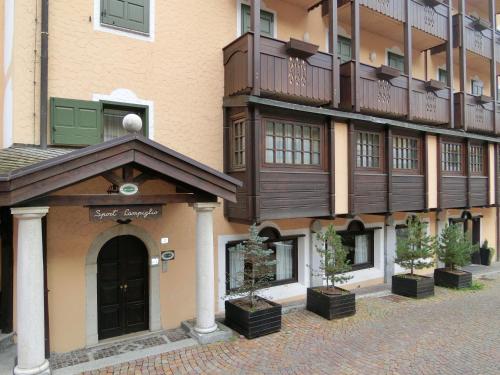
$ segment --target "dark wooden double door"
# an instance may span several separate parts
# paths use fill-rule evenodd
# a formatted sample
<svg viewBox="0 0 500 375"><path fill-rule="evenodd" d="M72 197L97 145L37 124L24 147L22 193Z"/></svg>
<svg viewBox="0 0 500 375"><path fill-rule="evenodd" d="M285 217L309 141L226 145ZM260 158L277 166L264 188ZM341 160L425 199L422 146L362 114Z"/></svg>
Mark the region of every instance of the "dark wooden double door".
<svg viewBox="0 0 500 375"><path fill-rule="evenodd" d="M97 277L98 299L98 330L99 340L149 329L149 318L148 305L149 301L148 290L148 253L144 243L134 236L120 236L114 238L106 243L101 250L98 257L98 272Z"/></svg>

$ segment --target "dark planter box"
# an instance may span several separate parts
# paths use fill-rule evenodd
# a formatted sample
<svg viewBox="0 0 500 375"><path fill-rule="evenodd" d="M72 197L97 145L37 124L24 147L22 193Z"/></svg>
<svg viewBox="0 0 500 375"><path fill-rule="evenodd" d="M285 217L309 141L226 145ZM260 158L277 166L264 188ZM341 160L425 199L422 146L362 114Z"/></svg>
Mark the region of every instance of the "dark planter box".
<svg viewBox="0 0 500 375"><path fill-rule="evenodd" d="M471 254L471 263L474 264L482 264L481 261L481 257L480 252L479 250Z"/></svg>
<svg viewBox="0 0 500 375"><path fill-rule="evenodd" d="M407 277L403 277L395 274L392 278L392 293L404 296L418 299L428 297L434 295L434 279L431 277L421 276L417 279Z"/></svg>
<svg viewBox="0 0 500 375"><path fill-rule="evenodd" d="M483 265L490 266L491 264L491 252L489 248L481 248L480 251L480 257L481 263L479 263Z"/></svg>
<svg viewBox="0 0 500 375"><path fill-rule="evenodd" d="M225 301L225 325L233 329L247 338L250 339L276 332L281 331L281 325L282 305L260 298L272 306L263 310L249 311L244 309L230 301Z"/></svg>
<svg viewBox="0 0 500 375"><path fill-rule="evenodd" d="M355 297L355 293L342 294L336 295L328 295L321 292L321 288L307 288L307 310L315 313L329 320L342 318L354 315L356 312Z"/></svg>
<svg viewBox="0 0 500 375"><path fill-rule="evenodd" d="M455 273L451 272L446 268L440 268L434 270L435 285L444 287L461 289L462 288L469 288L472 284L472 274L466 271L460 270L460 273Z"/></svg>

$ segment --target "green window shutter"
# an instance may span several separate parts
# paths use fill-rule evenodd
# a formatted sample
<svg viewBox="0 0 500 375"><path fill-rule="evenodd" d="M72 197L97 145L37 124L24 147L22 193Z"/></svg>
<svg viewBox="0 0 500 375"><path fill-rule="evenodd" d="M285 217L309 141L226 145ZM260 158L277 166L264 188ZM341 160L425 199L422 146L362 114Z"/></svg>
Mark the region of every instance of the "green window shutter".
<svg viewBox="0 0 500 375"><path fill-rule="evenodd" d="M439 81L444 83L447 84L448 79L447 74L447 70L445 69L439 68L438 71L438 77Z"/></svg>
<svg viewBox="0 0 500 375"><path fill-rule="evenodd" d="M149 33L150 0L101 0L101 23L144 33Z"/></svg>
<svg viewBox="0 0 500 375"><path fill-rule="evenodd" d="M261 34L270 37L274 37L274 14L263 10L261 10ZM250 6L246 5L247 4L242 4L241 11L241 20L242 34L246 33L246 32L250 31L250 23L251 25L250 16L251 16L250 11Z"/></svg>
<svg viewBox="0 0 500 375"><path fill-rule="evenodd" d="M53 144L80 145L89 145L96 144L101 142L101 102L96 102L57 98L51 98L51 131Z"/></svg>
<svg viewBox="0 0 500 375"><path fill-rule="evenodd" d="M340 58L340 62L341 64L351 60L351 40L348 38L340 36L338 36L338 54Z"/></svg>
<svg viewBox="0 0 500 375"><path fill-rule="evenodd" d="M388 52L388 64L389 66L399 70L404 73L404 56L402 56L392 52Z"/></svg>

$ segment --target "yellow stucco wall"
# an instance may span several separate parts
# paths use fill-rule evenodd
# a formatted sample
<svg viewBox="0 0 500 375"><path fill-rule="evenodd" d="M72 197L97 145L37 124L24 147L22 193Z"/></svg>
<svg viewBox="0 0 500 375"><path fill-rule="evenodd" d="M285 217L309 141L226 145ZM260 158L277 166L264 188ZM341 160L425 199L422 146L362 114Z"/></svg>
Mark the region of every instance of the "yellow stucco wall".
<svg viewBox="0 0 500 375"><path fill-rule="evenodd" d="M348 124L336 122L335 125L335 214L344 214L348 213L348 162L349 158L348 151Z"/></svg>
<svg viewBox="0 0 500 375"><path fill-rule="evenodd" d="M496 202L496 188L495 167L496 163L495 152L495 145L489 143L488 148L488 153L489 161L488 165L489 185L489 203L491 204L495 204Z"/></svg>
<svg viewBox="0 0 500 375"><path fill-rule="evenodd" d="M436 208L438 204L438 182L438 167L437 163L438 157L438 152L437 136L428 135L426 136L427 146L427 179L428 201L428 209Z"/></svg>

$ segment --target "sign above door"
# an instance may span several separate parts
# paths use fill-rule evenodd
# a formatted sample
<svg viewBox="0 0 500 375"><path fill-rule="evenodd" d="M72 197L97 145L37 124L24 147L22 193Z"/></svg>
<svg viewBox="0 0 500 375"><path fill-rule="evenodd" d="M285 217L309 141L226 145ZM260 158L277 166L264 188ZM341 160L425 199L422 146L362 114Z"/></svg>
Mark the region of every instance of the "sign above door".
<svg viewBox="0 0 500 375"><path fill-rule="evenodd" d="M142 219L150 220L160 218L162 215L162 206L158 205L137 205L135 206L94 206L89 208L90 221L95 222Z"/></svg>

